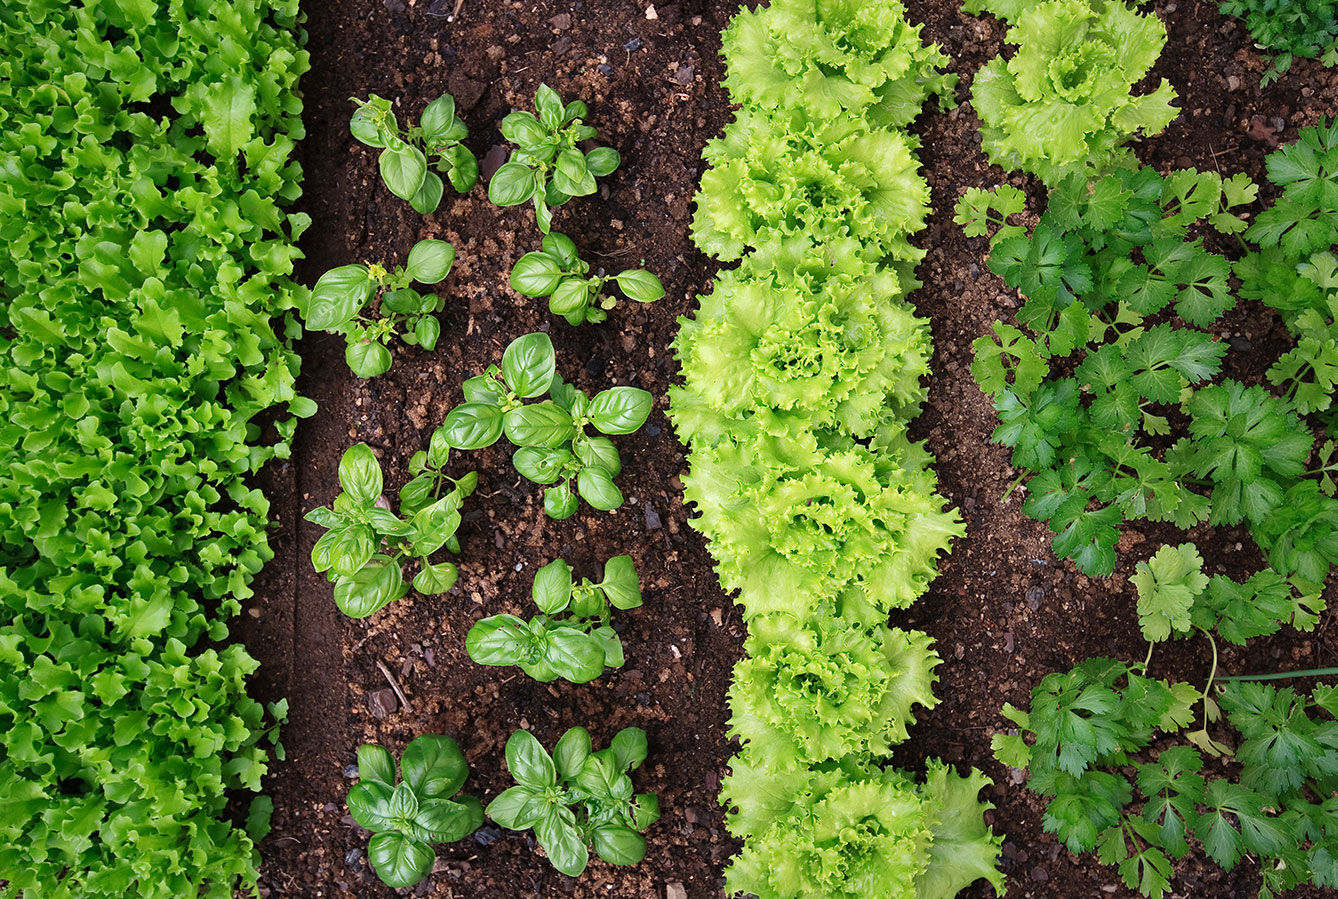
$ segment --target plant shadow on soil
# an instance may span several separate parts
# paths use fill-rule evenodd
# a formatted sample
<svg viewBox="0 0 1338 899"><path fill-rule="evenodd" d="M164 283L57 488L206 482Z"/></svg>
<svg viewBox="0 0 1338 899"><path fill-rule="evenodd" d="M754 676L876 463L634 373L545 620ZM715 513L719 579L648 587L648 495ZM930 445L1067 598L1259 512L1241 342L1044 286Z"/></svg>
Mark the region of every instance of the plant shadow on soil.
<svg viewBox="0 0 1338 899"><path fill-rule="evenodd" d="M263 852L262 893L276 897L417 895L461 899L548 897L655 899L679 883L688 899L722 897L722 868L734 850L715 797L730 754L725 696L745 631L681 502L682 451L664 415L666 391L678 375L668 344L717 269L687 237L702 145L731 117L718 56L720 33L736 6L690 0L649 8L646 0L480 4L447 0L360 0L307 6L312 71L306 77L305 209L316 222L303 239L307 283L332 266L365 259L399 263L417 238L438 237L457 246L439 346L432 354L397 345L393 370L369 382L349 375L339 341L318 333L302 341L303 389L321 408L299 431L292 461L266 471L264 482L274 502L276 559L264 572L237 630L263 664L254 686L264 699L288 696L287 755L266 784L277 806ZM1017 306L1017 297L984 271L985 240L966 240L950 218L964 188L997 184L1007 177L981 156L974 114L966 104L950 114L926 113L917 125L936 212L918 242L929 250L913 302L932 322L936 353L928 403L913 432L938 456L942 490L969 525L927 596L892 623L929 631L942 654L937 709L923 713L895 761L912 768L931 756L983 768L993 779L991 821L1004 834L1008 897L1131 897L1113 870L1071 855L1040 828L1041 806L989 754L1003 700L1021 704L1040 677L1093 655L1142 656L1128 574L1162 542L1196 539L1213 569L1240 575L1260 564L1244 533L1128 530L1115 577L1091 582L1051 553L1045 529L999 501L1014 475L1004 451L988 442L995 416L969 376L970 342ZM565 523L545 518L539 488L517 477L501 447L454 457L449 472L480 471L480 489L465 504L459 585L442 598L411 595L365 622L343 619L308 558L318 532L301 515L334 499L339 456L353 442L367 441L383 460L389 496L405 481L408 460L461 397L459 383L497 360L510 339L540 328L554 335L560 374L588 391L620 383L643 387L658 398L646 429L622 439L624 507L612 514L583 510ZM358 744L377 740L397 753L418 733L445 733L458 739L473 768L467 789L487 801L507 784L501 750L510 731L526 726L548 745L576 723L588 726L600 746L625 725L647 729L652 755L636 777L638 789L659 793L664 816L649 832L647 860L628 869L595 862L579 881L555 873L525 835L489 829L439 851L436 872L416 889L395 892L379 884L366 862L367 835L354 825L343 805ZM413 122L429 100L449 90L471 130L467 145L495 168L503 143L496 124L512 108L530 108L536 86L545 83L590 105L589 121L624 160L597 196L574 200L555 216L554 228L573 237L587 259L612 271L643 265L661 276L668 295L651 307L622 302L603 325L572 328L506 286L511 264L539 243L530 208L489 205L482 183L464 198L449 191L435 215L419 216L380 185L373 152L350 139L348 98L374 92L394 100L402 121ZM1256 88L1264 66L1239 23L1218 16L1213 2L1157 3L1171 39L1154 75L1172 80L1185 111L1166 133L1137 147L1140 158L1162 170L1189 165L1261 177L1266 152L1338 107L1338 75L1305 61L1267 91ZM525 614L533 571L557 556L594 578L606 557L632 554L642 579L645 606L617 616L629 663L586 686L536 684L515 670L477 667L463 653L464 635L477 618L501 612ZM962 14L954 2L911 3L910 14L951 56L967 101L971 74L1002 47L999 22ZM1332 665L1338 660L1327 616L1313 634L1286 633L1224 654L1224 670L1238 672ZM1228 318L1228 374L1257 381L1282 342L1277 320L1253 306ZM1175 897L1253 897L1258 884L1247 863L1226 875L1198 855L1176 865ZM1207 647L1187 642L1156 673L1198 680L1207 666ZM382 665L412 706L393 700ZM982 881L961 894L972 899L992 894Z"/></svg>

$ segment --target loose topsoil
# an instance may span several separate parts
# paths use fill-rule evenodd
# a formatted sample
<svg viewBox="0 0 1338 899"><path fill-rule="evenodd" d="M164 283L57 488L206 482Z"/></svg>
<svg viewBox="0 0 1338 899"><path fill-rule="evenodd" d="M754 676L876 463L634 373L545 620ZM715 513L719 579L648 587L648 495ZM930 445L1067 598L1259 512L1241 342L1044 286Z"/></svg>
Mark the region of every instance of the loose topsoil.
<svg viewBox="0 0 1338 899"><path fill-rule="evenodd" d="M277 557L264 573L239 631L263 664L255 688L266 698L288 697L287 756L267 783L277 808L263 849L262 892L273 897L390 896L366 864L367 839L343 806L359 744L375 740L396 751L421 732L454 735L472 764L468 790L487 801L507 784L501 750L510 731L526 726L549 746L568 726L585 725L600 746L623 726L642 726L652 748L637 789L658 793L664 817L648 832L649 854L638 867L618 868L596 861L578 881L555 873L527 836L490 828L438 852L437 870L412 895L477 899L534 897L714 899L723 895L722 869L734 848L715 797L730 754L725 695L745 632L680 499L684 454L664 416L665 392L678 376L668 344L717 270L687 237L702 145L729 120L718 37L736 5L691 0L650 7L648 0L480 4L474 0L349 0L307 6L312 71L306 76L305 209L316 223L303 239L307 283L332 266L370 259L400 264L415 239L441 237L458 249L436 352L396 346L393 370L369 382L349 375L339 341L318 333L302 341L303 389L321 408L300 430L292 461L266 474L275 509ZM1121 565L1109 580L1088 580L1050 552L1046 530L1000 499L1014 475L1004 450L989 443L994 413L969 376L970 343L1019 302L984 266L985 240L967 240L951 221L953 204L967 186L994 186L1008 177L981 156L974 112L966 104L949 114L928 113L916 124L936 214L919 240L928 250L914 304L932 323L936 351L928 405L914 429L938 458L941 487L969 524L928 595L893 624L927 630L943 655L936 710L924 712L895 761L912 768L931 755L988 772L994 829L1003 832L1009 897L1132 897L1110 869L1069 853L1039 826L1042 807L988 751L1004 699L1021 705L1039 678L1092 655L1142 655L1128 574L1172 533L1132 529L1121 542ZM319 531L300 516L334 498L338 457L353 442L366 441L380 454L392 496L406 477L408 460L461 397L459 383L498 359L509 340L536 329L552 333L562 376L590 391L617 384L640 385L658 398L646 428L618 442L624 458L624 508L555 522L542 513L540 488L517 477L501 447L453 458L450 473L479 470L479 490L465 505L459 585L442 598L409 597L364 622L341 617L308 557ZM481 184L465 198L449 191L435 215L420 217L379 184L375 155L348 135L349 97L379 93L409 122L440 92L453 93L487 174L503 159L497 123L511 108L529 108L540 82L588 103L602 142L620 150L624 164L594 196L569 202L554 221L595 265L613 270L644 265L662 277L668 295L654 306L621 303L605 324L573 329L507 286L510 266L539 243L531 209L492 207ZM1185 165L1262 176L1264 155L1338 107L1338 74L1302 61L1277 86L1257 88L1264 65L1239 22L1221 17L1212 2L1156 3L1171 38L1153 76L1171 79L1184 112L1165 133L1136 147L1142 160L1163 170ZM515 670L478 667L463 653L464 634L483 615L528 611L528 586L537 567L559 556L594 578L604 558L631 554L642 577L645 607L617 615L629 662L588 685L538 685ZM910 16L951 55L965 101L973 73L1003 46L1000 22L963 15L953 1L910 2ZM1225 653L1223 666L1233 672L1338 664L1327 617L1312 634L1289 633ZM1228 319L1228 374L1257 380L1283 337L1274 316L1251 306ZM1199 855L1176 865L1175 897L1253 897L1258 882L1248 862L1226 875ZM1240 574L1261 564L1243 532L1191 532L1215 570ZM1189 642L1153 665L1156 673L1201 681L1207 647ZM982 882L962 895L990 896Z"/></svg>

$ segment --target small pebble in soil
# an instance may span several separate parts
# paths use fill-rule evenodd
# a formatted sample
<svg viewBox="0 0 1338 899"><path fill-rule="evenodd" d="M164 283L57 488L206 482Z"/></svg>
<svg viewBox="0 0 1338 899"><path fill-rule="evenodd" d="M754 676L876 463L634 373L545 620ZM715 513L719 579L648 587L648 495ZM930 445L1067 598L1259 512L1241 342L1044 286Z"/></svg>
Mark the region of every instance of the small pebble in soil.
<svg viewBox="0 0 1338 899"><path fill-rule="evenodd" d="M353 779L358 777L359 772L357 764L350 764L344 768L343 774L346 779Z"/></svg>
<svg viewBox="0 0 1338 899"><path fill-rule="evenodd" d="M644 506L646 528L649 530L656 530L662 527L662 521L657 511L648 503Z"/></svg>
<svg viewBox="0 0 1338 899"><path fill-rule="evenodd" d="M1039 585L1033 585L1026 591L1026 600L1029 607L1034 611L1038 609L1042 603L1045 597L1045 589Z"/></svg>
<svg viewBox="0 0 1338 899"><path fill-rule="evenodd" d="M645 431L648 437L657 437L662 433L661 428L655 425L647 425Z"/></svg>
<svg viewBox="0 0 1338 899"><path fill-rule="evenodd" d="M673 79L681 86L688 86L693 82L695 71L694 65L686 64L678 67Z"/></svg>
<svg viewBox="0 0 1338 899"><path fill-rule="evenodd" d="M362 860L362 851L356 848L349 851L345 857L345 863L350 866L359 866Z"/></svg>
<svg viewBox="0 0 1338 899"><path fill-rule="evenodd" d="M597 70L600 74L604 75L608 75L612 73L612 67L608 64L602 63L597 66Z"/></svg>
<svg viewBox="0 0 1338 899"><path fill-rule="evenodd" d="M644 42L639 38L633 38L623 45L624 50L631 52L637 51L644 46Z"/></svg>
<svg viewBox="0 0 1338 899"><path fill-rule="evenodd" d="M481 846L487 846L501 838L502 834L499 828L489 826L480 828L473 835L474 840Z"/></svg>
<svg viewBox="0 0 1338 899"><path fill-rule="evenodd" d="M1241 352L1247 352L1251 351L1253 347L1252 343L1247 337L1237 335L1229 338L1227 342L1232 351Z"/></svg>
<svg viewBox="0 0 1338 899"><path fill-rule="evenodd" d="M370 692L367 698L368 708L374 718L384 719L395 712L397 708L397 699L392 689L384 689Z"/></svg>
<svg viewBox="0 0 1338 899"><path fill-rule="evenodd" d="M680 882L666 883L665 890L665 899L687 899L687 894L684 884Z"/></svg>

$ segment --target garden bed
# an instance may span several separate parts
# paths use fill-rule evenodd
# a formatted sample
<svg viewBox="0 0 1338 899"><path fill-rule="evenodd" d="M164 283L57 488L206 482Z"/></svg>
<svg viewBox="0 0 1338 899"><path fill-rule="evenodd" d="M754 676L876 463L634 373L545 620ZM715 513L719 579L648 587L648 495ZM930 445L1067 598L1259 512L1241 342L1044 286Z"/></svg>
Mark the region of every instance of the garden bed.
<svg viewBox="0 0 1338 899"><path fill-rule="evenodd" d="M470 789L486 799L504 787L501 749L510 731L525 726L548 744L573 724L589 726L598 745L629 724L646 728L652 749L637 788L659 794L663 817L648 833L649 855L632 869L595 863L579 881L557 874L533 849L528 837L491 828L439 852L438 872L413 893L441 897L718 897L723 864L735 849L715 798L728 757L725 695L744 629L680 500L684 453L665 417L665 393L678 376L668 344L717 269L687 237L703 145L730 117L717 50L734 4L554 3L481 6L428 0L361 0L307 10L312 71L305 77L304 207L315 223L302 240L307 283L332 266L362 260L398 261L423 236L449 240L460 255L443 291L442 337L434 353L398 347L391 372L368 382L349 374L338 339L317 333L302 342L303 390L321 409L299 429L292 462L268 472L278 526L276 553L239 628L263 666L256 681L261 698L288 697L287 756L271 780L275 811L260 883L272 896L389 896L366 864L366 839L343 807L357 746L369 740L400 748L418 733L456 736L472 766ZM938 641L941 705L921 718L896 760L911 767L932 756L989 773L1011 897L1131 896L1111 869L1071 855L1040 828L1041 803L994 760L989 747L1004 699L1023 704L1038 678L1093 655L1142 655L1128 574L1173 532L1130 528L1115 576L1096 581L1055 560L1045 528L999 500L1014 477L1007 451L989 443L995 413L968 373L972 341L1017 305L1016 296L984 270L985 239L965 239L951 217L963 189L1002 181L980 153L976 118L965 105L951 114L925 113L916 126L935 215L917 242L929 250L913 302L933 323L935 352L929 402L913 429L937 457L942 491L960 510L968 528L925 598L893 623L923 629ZM540 488L517 477L501 447L454 458L449 474L479 469L479 489L465 505L459 585L444 597L405 599L366 621L344 619L308 558L320 529L301 522L303 512L333 500L339 456L361 440L379 450L393 490L407 477L408 460L461 397L458 384L496 360L511 338L540 328L553 334L560 374L587 390L618 383L642 387L657 397L647 428L622 440L626 504L613 515L584 510L565 522L544 517ZM604 324L573 329L505 285L512 263L538 244L529 209L498 209L477 188L463 199L452 193L425 219L385 192L372 153L348 136L349 97L378 93L413 115L441 92L453 93L487 175L499 160L497 122L545 82L590 104L590 121L625 160L598 196L573 201L555 216L554 229L576 236L592 263L614 269L644 266L662 277L667 296L655 305L622 304ZM1146 164L1262 175L1264 155L1338 107L1338 74L1303 61L1271 88L1257 89L1263 66L1240 25L1197 1L1157 5L1170 39L1152 78L1170 78L1184 112L1164 133L1135 147ZM621 616L628 664L587 685L538 685L514 671L478 667L464 654L464 634L483 615L520 610L536 568L559 555L592 576L605 558L626 553L641 573L646 605ZM950 55L965 100L972 72L1001 49L1001 23L961 14L956 3L910 4L910 15ZM1334 665L1338 658L1326 617L1310 635L1288 631L1223 656L1229 672ZM1226 375L1257 382L1287 337L1272 312L1246 303L1228 318ZM1192 859L1177 866L1176 896L1252 896L1257 883L1247 864L1228 874ZM1260 564L1245 532L1190 531L1210 562L1244 574ZM1190 643L1155 673L1194 679L1207 662L1207 645ZM983 882L962 894L987 897Z"/></svg>

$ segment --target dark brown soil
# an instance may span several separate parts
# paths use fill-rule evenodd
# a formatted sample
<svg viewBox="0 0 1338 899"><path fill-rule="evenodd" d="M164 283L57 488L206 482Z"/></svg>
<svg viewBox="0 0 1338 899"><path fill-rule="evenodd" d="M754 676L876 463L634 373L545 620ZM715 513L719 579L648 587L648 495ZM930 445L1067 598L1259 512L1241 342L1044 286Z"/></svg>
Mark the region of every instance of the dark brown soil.
<svg viewBox="0 0 1338 899"><path fill-rule="evenodd" d="M455 735L473 766L468 789L488 800L505 785L501 746L512 729L526 726L548 744L570 725L585 724L600 743L628 724L646 728L652 751L637 788L659 793L664 817L649 833L650 854L634 869L595 863L579 881L555 874L526 837L493 830L439 852L438 870L412 894L465 899L566 896L654 899L680 883L689 899L721 897L723 864L734 849L715 798L729 754L724 696L744 631L680 500L683 453L663 415L665 391L677 376L668 344L716 270L686 236L702 145L728 120L717 37L735 6L691 0L650 8L647 0L478 4L465 0L451 22L452 0L355 0L307 6L313 70L306 78L305 207L316 223L303 239L309 283L328 267L362 259L398 263L419 237L443 237L458 248L438 350L429 354L397 346L393 371L368 383L349 376L338 341L317 334L303 341L304 389L321 407L300 431L292 463L270 472L278 550L239 629L263 665L256 686L266 698L289 697L286 756L269 781L276 809L261 876L267 896L391 896L366 866L366 839L343 805L358 744L376 740L397 751L420 732ZM1093 582L1053 559L1045 529L999 499L1014 475L1004 451L988 442L995 416L969 376L970 343L1018 303L983 267L984 240L966 240L951 222L953 203L966 187L996 185L1004 175L985 164L971 107L925 117L918 128L935 207L916 305L933 321L936 355L929 402L915 429L938 457L943 489L969 525L930 593L898 623L922 628L939 640L942 705L922 718L897 760L911 766L932 755L989 772L1012 897L1133 897L1094 857L1074 858L1040 828L1041 805L990 757L1002 700L1022 703L1038 678L1096 653L1134 657L1142 652L1126 577L1164 534L1130 532L1115 577ZM625 506L614 515L584 510L564 523L543 516L539 488L518 478L500 448L453 459L452 474L478 468L480 489L466 504L460 584L444 598L407 598L365 622L342 618L307 556L318 533L300 515L334 498L338 456L359 439L378 449L394 490L403 482L408 460L460 397L459 382L497 359L510 339L538 328L553 333L561 374L586 389L633 383L657 395L656 410L642 433L623 439ZM599 196L573 201L554 220L595 263L618 269L642 263L662 276L668 295L655 306L620 305L604 325L572 329L506 286L510 265L538 242L531 211L490 206L481 185L463 199L449 192L436 215L420 217L379 185L373 153L348 136L349 97L379 92L410 120L441 91L453 92L480 158L502 143L495 123L543 83L590 104L590 121L625 160ZM1159 69L1179 90L1185 114L1138 153L1159 168L1189 165L1261 175L1264 154L1338 106L1338 74L1301 62L1281 84L1259 91L1262 64L1239 23L1219 17L1210 1L1156 4L1172 35ZM476 667L463 652L464 634L482 615L523 610L534 570L559 555L592 576L606 557L631 553L644 582L645 607L620 615L629 664L589 685L537 685L516 671ZM911 3L911 14L953 58L966 100L971 74L1002 46L999 22L963 15L952 2ZM1226 655L1227 670L1334 665L1338 655L1326 620L1313 634L1287 634ZM1232 875L1192 859L1178 865L1175 897L1253 896L1258 882L1245 863ZM1248 570L1259 561L1240 534L1193 533L1220 571ZM1230 320L1230 333L1267 347L1278 337L1273 318L1248 309ZM1165 672L1198 679L1207 662L1205 647L1189 644ZM1256 375L1271 360L1255 349L1232 354L1233 372ZM385 703L383 664L413 705ZM962 895L989 896L982 883Z"/></svg>

